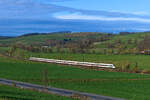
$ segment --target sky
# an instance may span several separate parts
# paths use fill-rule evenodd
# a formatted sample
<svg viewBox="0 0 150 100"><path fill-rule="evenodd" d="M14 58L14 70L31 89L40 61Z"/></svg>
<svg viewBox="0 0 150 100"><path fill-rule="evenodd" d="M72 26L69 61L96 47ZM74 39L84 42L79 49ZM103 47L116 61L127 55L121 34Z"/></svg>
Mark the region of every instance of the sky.
<svg viewBox="0 0 150 100"><path fill-rule="evenodd" d="M129 13L134 14L150 14L150 7L149 5L150 1L148 0L69 0L71 1L57 2L53 2L53 4L55 4L63 6L70 7L78 9L94 10L114 11L115 12ZM49 1L51 0L45 0L45 2L50 3Z"/></svg>
<svg viewBox="0 0 150 100"><path fill-rule="evenodd" d="M37 32L41 33L48 32L64 31L83 32L107 32L116 33L124 31L135 32L150 31L150 5L149 7L150 1L148 0L0 0L0 35L5 36L12 36L21 35L27 33L32 33Z"/></svg>

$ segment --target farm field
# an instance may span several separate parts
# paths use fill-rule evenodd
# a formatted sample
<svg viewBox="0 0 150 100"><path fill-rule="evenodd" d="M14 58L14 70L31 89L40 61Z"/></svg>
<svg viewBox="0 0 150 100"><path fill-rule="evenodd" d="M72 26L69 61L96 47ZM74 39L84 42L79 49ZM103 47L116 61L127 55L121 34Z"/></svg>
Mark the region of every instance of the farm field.
<svg viewBox="0 0 150 100"><path fill-rule="evenodd" d="M58 59L78 61L82 61L102 63L110 63L114 64L118 68L125 69L127 65L130 65L130 69L133 70L137 66L140 71L150 72L150 66L149 58L150 60L150 55L143 55L139 53L133 52L138 49L140 42L144 40L146 36L149 36L149 33L141 33L121 35L114 35L110 36L105 34L90 33L63 34L33 35L35 36L25 36L0 40L0 54L8 55L13 51L12 55L8 58L0 55L0 78L3 78L20 81L31 83L44 85L43 79L45 70L48 71L48 85L55 87L62 88L84 92L93 93L108 96L123 98L130 100L147 100L150 98L149 94L150 90L149 91L150 85L150 74L138 74L119 72L113 72L99 71L87 69L82 69L71 66L52 64L26 61L14 59L15 58L21 59L26 58L27 60L31 57L36 57L54 59ZM81 40L80 42L92 40L93 42L96 38L98 42L94 42L88 49L85 47L86 52L82 53L83 52L77 52L73 53L69 51L70 49L65 47L67 46L69 47L79 40ZM50 39L55 44L56 41L56 46L53 47L49 46L46 48L52 50L52 52L42 51L43 46L47 44ZM17 43L18 44L23 47L25 45L31 49L19 48L20 47L15 48L15 44L17 47ZM34 46L41 51L33 50ZM68 100L68 98L60 97L63 100ZM105 38L105 35L107 36L106 40L100 40ZM121 49L120 53L114 53ZM116 47L109 47L108 44ZM107 53L104 53L105 49L107 49ZM78 46L76 50L80 50ZM7 90L10 88L5 86ZM60 42L64 43L62 46ZM113 49L115 52L111 53ZM19 99L20 97L18 94L17 96ZM48 97L43 96L44 99ZM34 99L33 100L40 97L30 99ZM71 49L74 47L72 45ZM30 94L29 97L24 98L30 98ZM61 45L62 47L58 47ZM92 51L95 50L95 52Z"/></svg>
<svg viewBox="0 0 150 100"><path fill-rule="evenodd" d="M31 52L24 50L19 49L15 51L17 52L13 54L15 55L13 56L16 56L18 51L22 53L22 52L24 53L24 57L27 59L29 59L29 57L38 57L42 58L57 59L71 60L76 61L86 61L90 62L105 63L110 63L114 64L117 68L118 67L124 68L127 64L130 64L132 68L134 68L136 63L138 64L139 69L144 70L150 70L150 66L148 65L150 65L149 58L150 60L150 55L146 55L138 54L139 55L131 54L127 54L115 55L107 54L109 55L100 54L96 53L98 54L88 54L74 53L76 54L72 53L39 53ZM9 48L5 47L1 47L0 49L0 53L2 53L6 51L7 50L9 50Z"/></svg>
<svg viewBox="0 0 150 100"><path fill-rule="evenodd" d="M21 89L17 88L4 85L0 85L0 100L76 100L78 99L73 99L71 98L58 96L50 94L43 93L30 90Z"/></svg>
<svg viewBox="0 0 150 100"><path fill-rule="evenodd" d="M43 84L42 79L43 76L42 73L43 70L47 69L48 71L49 86L79 91L92 93L104 95L108 96L124 98L130 100L148 100L148 98L150 98L149 94L150 90L149 91L150 85L150 75L134 74L129 73L113 72L97 71L85 69L81 69L70 66L65 66L53 64L24 61L16 60L0 56L0 77L3 78L27 82L38 84Z"/></svg>
<svg viewBox="0 0 150 100"><path fill-rule="evenodd" d="M96 43L95 47L96 45L96 48L99 48L106 47L106 44L109 43L115 43L119 38L123 44L127 46L127 48L134 48L137 46L131 43L132 44L128 44L128 40L130 40L131 38L132 42L135 40L137 40L138 43L142 41L143 39L144 41L144 37L149 36L150 34L149 32L143 33L145 32L142 33L131 34L123 35L117 35L111 38L110 40L102 42L103 43Z"/></svg>
<svg viewBox="0 0 150 100"><path fill-rule="evenodd" d="M23 43L29 45L33 44L36 45L44 45L47 40L61 40L68 39L68 38L73 40L73 41L82 39L86 39L90 38L94 39L99 38L105 34L106 33L100 34L102 33L88 33L88 32L86 33L82 32L84 33L80 33L66 34L67 33L61 34L60 33L54 34L42 35L24 36L11 38L5 39L0 39L0 44L4 44L11 45L17 43ZM122 35L116 34L118 35L114 35L108 40L99 42L95 42L94 44L94 48L107 48L107 43L112 43L112 44L116 42L119 38L123 44L127 46L127 48L134 48L138 45L134 45L133 42L134 40L137 40L137 43L141 42L145 37L150 35L150 33L148 32L140 32L142 33L130 34ZM131 40L132 42L131 44L128 44L128 40Z"/></svg>
<svg viewBox="0 0 150 100"><path fill-rule="evenodd" d="M148 55L133 55L135 54L131 55L110 55L94 54L78 54L68 53L70 54L66 53L36 53L26 52L26 58L33 57L31 56L36 57L46 58L53 59L63 59L67 60L80 61L97 62L102 63L111 63L115 65L117 67L125 67L125 65L129 64L132 66L130 67L135 67L135 64L138 63L138 65L139 69L144 70L149 70L150 68L150 61L149 63L150 56Z"/></svg>
<svg viewBox="0 0 150 100"><path fill-rule="evenodd" d="M138 0L123 0L125 1L117 0L109 0L109 3L105 0L82 0L1 0L0 3L0 75L0 100L150 100L150 24L150 0L143 0L136 2Z"/></svg>
<svg viewBox="0 0 150 100"><path fill-rule="evenodd" d="M28 44L43 44L48 40L52 39L53 40L57 39L58 40L63 40L67 38L71 38L70 37L71 34L63 33L64 34L56 33L55 34L41 35L25 36L13 38L5 39L0 39L0 44L13 44L18 42ZM70 39L75 40L77 40L87 38L89 37L92 38L90 37L95 38L98 36L101 36L101 34L93 33L92 34L90 33L82 34L84 33L77 33L77 36L76 33L73 33L76 35L72 35L74 36Z"/></svg>

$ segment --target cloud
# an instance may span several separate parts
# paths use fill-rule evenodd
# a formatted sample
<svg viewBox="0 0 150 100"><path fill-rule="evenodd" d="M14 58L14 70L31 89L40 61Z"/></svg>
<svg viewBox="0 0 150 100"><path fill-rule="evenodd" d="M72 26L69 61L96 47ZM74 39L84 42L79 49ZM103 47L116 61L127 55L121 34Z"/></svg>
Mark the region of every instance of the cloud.
<svg viewBox="0 0 150 100"><path fill-rule="evenodd" d="M118 13L119 12L123 14L129 14L133 16L133 15L136 16L134 15L145 16L149 16L150 14L149 12L145 11L133 11L131 12L125 11L113 10L109 11L114 13L117 12Z"/></svg>
<svg viewBox="0 0 150 100"><path fill-rule="evenodd" d="M30 2L37 2L37 1L42 3L43 2L49 2L47 3L54 2L59 2L70 1L72 0L0 0L0 3L13 3L11 2L15 3L19 3Z"/></svg>
<svg viewBox="0 0 150 100"><path fill-rule="evenodd" d="M118 17L136 17L142 17L140 16L134 15L132 14L116 12L102 11L84 10L71 8L62 6L58 6L53 4L47 3L41 3L44 2L50 2L51 0L40 0L42 2L37 2L37 0L0 0L0 18L17 18L22 19L29 18L33 19L37 18L44 19L49 19L54 16L51 16L56 13L66 12L73 13L79 12L80 13L83 15L93 16L101 16ZM51 1L67 1L65 0L53 0ZM79 15L78 16L79 18Z"/></svg>
<svg viewBox="0 0 150 100"><path fill-rule="evenodd" d="M60 2L69 1L73 1L71 0L39 0L39 1L52 2Z"/></svg>
<svg viewBox="0 0 150 100"><path fill-rule="evenodd" d="M51 18L53 13L65 11L69 9L69 11L73 10L73 9L61 6L59 6L52 4L48 4L37 2L35 1L37 0L0 0L0 19L12 19L16 18L23 19L36 19L34 18L43 19L49 19Z"/></svg>
<svg viewBox="0 0 150 100"><path fill-rule="evenodd" d="M84 10L71 8L67 7L59 6L53 4L40 2L37 2L37 0L0 0L0 35L5 34L3 35L7 34L11 33L11 34L15 35L33 32L41 32L62 31L67 30L72 31L97 31L104 32L133 31L137 31L134 29L149 29L150 24L148 23L150 18L149 16L142 16L125 13L102 11ZM52 0L53 1L61 1L67 1L65 0ZM50 2L51 0L47 0L44 1Z"/></svg>
<svg viewBox="0 0 150 100"><path fill-rule="evenodd" d="M134 12L131 14L140 15L150 15L150 13L149 12L141 11L137 11L139 12Z"/></svg>
<svg viewBox="0 0 150 100"><path fill-rule="evenodd" d="M129 22L111 21L113 22L108 21L104 21L82 20L71 20L55 19L51 19L47 20L43 19L44 20L34 19L28 19L24 20L20 19L11 19L9 20L0 20L0 35L9 35L13 36L16 35L20 35L26 33L43 32L41 33L48 32L65 31L83 32L113 32L128 31L132 31L130 32L137 31L148 31L150 30L149 25L150 27L150 24L146 23L141 23Z"/></svg>
<svg viewBox="0 0 150 100"><path fill-rule="evenodd" d="M139 22L150 23L150 19L143 18L133 17L122 17L124 16L120 17L113 17L109 16L111 17L105 16L100 16L88 15L84 15L80 13L73 13L71 14L59 15L55 15L56 18L61 19L77 20L92 20L107 21L134 21Z"/></svg>

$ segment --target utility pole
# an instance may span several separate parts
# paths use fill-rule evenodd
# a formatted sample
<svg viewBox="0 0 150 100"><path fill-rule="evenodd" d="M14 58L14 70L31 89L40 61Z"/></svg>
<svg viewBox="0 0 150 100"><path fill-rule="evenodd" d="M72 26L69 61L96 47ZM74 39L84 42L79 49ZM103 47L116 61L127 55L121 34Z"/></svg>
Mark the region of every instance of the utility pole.
<svg viewBox="0 0 150 100"><path fill-rule="evenodd" d="M45 87L45 90L47 88L48 84L48 69L44 69L43 72L43 83Z"/></svg>
<svg viewBox="0 0 150 100"><path fill-rule="evenodd" d="M83 56L83 63L85 61L84 54Z"/></svg>

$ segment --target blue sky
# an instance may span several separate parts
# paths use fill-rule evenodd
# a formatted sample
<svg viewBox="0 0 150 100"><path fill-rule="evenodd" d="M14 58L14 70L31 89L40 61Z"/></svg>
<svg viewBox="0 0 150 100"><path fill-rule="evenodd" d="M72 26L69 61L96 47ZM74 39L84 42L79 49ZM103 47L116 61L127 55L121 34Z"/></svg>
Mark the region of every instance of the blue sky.
<svg viewBox="0 0 150 100"><path fill-rule="evenodd" d="M109 32L132 31L150 31L150 5L149 7L150 1L148 0L1 0L0 3L0 35L12 35L10 36L25 34L23 33L42 32L65 31L72 31L76 32L80 31L80 32L84 31L93 32Z"/></svg>
<svg viewBox="0 0 150 100"><path fill-rule="evenodd" d="M113 11L126 13L141 14L150 14L150 5L149 7L150 1L148 0L69 0L71 1L67 0L63 2L53 2L54 5L55 4L63 6L70 7L78 9L94 10L98 10ZM42 0L43 2L48 3L52 3L52 2L48 2L51 0L46 0L44 1Z"/></svg>

